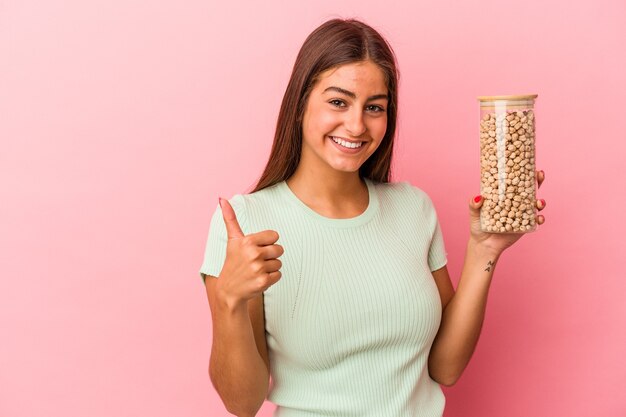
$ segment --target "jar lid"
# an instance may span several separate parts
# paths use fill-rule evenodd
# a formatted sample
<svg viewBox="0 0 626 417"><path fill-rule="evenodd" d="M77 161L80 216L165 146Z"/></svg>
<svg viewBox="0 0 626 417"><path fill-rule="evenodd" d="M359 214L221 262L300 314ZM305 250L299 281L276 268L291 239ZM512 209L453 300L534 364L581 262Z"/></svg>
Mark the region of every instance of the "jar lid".
<svg viewBox="0 0 626 417"><path fill-rule="evenodd" d="M483 101L506 100L525 100L534 99L539 96L537 95L539 94L532 94L528 95L512 95L490 96L481 96L477 97L478 101Z"/></svg>

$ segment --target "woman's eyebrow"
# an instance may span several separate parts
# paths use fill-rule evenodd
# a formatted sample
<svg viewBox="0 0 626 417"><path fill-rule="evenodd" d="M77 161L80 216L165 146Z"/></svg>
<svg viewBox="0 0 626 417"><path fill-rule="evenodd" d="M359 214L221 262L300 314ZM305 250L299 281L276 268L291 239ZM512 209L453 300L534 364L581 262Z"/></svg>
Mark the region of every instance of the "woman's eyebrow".
<svg viewBox="0 0 626 417"><path fill-rule="evenodd" d="M354 99L356 98L356 94L352 92L339 87L334 86L330 86L323 91L323 93L325 93L329 91L335 91L341 93L350 97ZM388 99L388 96L385 94L379 94L371 96L366 100L370 101L378 99Z"/></svg>

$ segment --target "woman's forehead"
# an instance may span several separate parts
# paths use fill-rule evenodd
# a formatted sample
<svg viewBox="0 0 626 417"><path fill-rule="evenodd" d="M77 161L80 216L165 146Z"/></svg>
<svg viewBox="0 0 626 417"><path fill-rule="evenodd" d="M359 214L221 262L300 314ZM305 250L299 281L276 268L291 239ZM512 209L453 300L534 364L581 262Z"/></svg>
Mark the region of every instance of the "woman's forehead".
<svg viewBox="0 0 626 417"><path fill-rule="evenodd" d="M370 61L361 62L345 64L329 69L321 73L319 78L318 89L324 90L331 86L336 86L347 90L354 91L354 89L363 89L364 91L377 90L381 90L380 93L386 93L386 88L385 77L381 68Z"/></svg>

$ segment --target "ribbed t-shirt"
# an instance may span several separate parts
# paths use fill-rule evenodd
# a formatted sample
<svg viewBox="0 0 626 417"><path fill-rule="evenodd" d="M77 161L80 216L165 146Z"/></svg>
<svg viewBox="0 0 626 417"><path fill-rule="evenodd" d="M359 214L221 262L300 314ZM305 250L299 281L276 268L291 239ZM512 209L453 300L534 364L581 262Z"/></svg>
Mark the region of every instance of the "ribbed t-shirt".
<svg viewBox="0 0 626 417"><path fill-rule="evenodd" d="M446 400L439 384L430 378L427 365L429 351L440 324L442 310L439 293L431 272L445 266L447 259L443 237L434 205L426 192L408 182L378 183L364 177L369 193L369 202L365 211L355 217L340 219L326 217L313 210L297 197L284 180L251 194L235 194L230 200L244 235L270 229L279 232L278 244L283 245L281 279L264 292L265 328L270 365L271 384L267 399L277 406L274 417L315 417L319 416L364 417L441 417ZM221 210L218 204L211 219L207 243L200 274L219 276L225 259L227 236Z"/></svg>

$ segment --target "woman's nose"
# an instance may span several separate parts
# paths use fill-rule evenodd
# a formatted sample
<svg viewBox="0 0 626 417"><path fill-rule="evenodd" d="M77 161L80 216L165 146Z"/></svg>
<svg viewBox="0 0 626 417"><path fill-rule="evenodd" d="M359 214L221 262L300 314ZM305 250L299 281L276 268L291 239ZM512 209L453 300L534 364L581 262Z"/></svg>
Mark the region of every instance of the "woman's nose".
<svg viewBox="0 0 626 417"><path fill-rule="evenodd" d="M367 129L364 122L363 113L356 107L347 114L347 119L345 123L347 131L349 132L352 137L358 137L362 135Z"/></svg>

